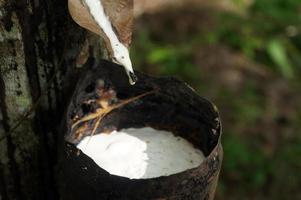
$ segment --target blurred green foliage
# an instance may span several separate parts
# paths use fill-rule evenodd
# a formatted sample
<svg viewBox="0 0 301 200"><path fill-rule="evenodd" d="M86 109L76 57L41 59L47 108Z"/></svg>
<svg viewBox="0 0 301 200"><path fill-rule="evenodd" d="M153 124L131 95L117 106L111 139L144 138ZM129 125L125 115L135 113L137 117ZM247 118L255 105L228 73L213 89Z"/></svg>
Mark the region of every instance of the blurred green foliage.
<svg viewBox="0 0 301 200"><path fill-rule="evenodd" d="M149 34L144 32L140 32L138 36L136 44L139 44L139 46L134 46L132 53L132 57L134 58L134 62L138 69L146 64L154 67L150 68L143 70L156 70L153 73L161 75L172 75L179 76L184 79L187 79L191 81L198 79L198 74L195 73L195 64L192 62L193 58L193 46L189 44L185 43L170 44L164 43L156 43L151 40Z"/></svg>
<svg viewBox="0 0 301 200"><path fill-rule="evenodd" d="M138 30L133 48L132 55L136 68L157 75L175 75L188 82L202 95L213 100L219 106L224 126L223 140L224 152L224 161L218 191L217 199L243 200L248 199L301 199L301 93L301 0L256 0L250 5L246 5L244 0L232 0L242 12L210 12L210 17L214 19L214 25L188 32L183 39L173 36L177 34L170 24L162 24L159 31L147 26L147 20L142 29ZM223 74L227 69L216 68L205 70L206 64L195 55L199 48L210 45L225 46L233 52L237 52L268 72L269 76L263 78L256 76L241 75L244 80L238 89L222 82ZM161 19L155 22L159 24L165 22ZM221 59L217 53L216 60Z"/></svg>
<svg viewBox="0 0 301 200"><path fill-rule="evenodd" d="M250 58L268 65L274 68L287 78L292 78L296 72L292 65L297 66L300 71L301 61L301 39L300 35L301 17L301 13L300 9L301 5L301 0L256 0L249 9L246 10L244 16L236 15L229 13L225 13L220 16L221 23L219 25L218 29L213 32L209 32L207 37L214 42L225 42L233 48L240 50L247 56Z"/></svg>

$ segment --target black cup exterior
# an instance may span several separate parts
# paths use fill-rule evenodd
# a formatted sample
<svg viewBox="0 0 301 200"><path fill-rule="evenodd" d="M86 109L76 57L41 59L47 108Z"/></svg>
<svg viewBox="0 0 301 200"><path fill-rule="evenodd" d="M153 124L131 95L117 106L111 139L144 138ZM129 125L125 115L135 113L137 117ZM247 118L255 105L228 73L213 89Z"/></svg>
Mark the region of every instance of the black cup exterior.
<svg viewBox="0 0 301 200"><path fill-rule="evenodd" d="M80 79L69 105L65 121L66 130L64 134L65 140L62 144L59 168L59 177L61 181L61 190L62 199L81 199L144 200L151 199L198 200L213 199L218 180L223 154L221 143L221 125L216 106L209 101L197 95L191 87L175 78L169 77L152 77L139 72L135 72L139 80L134 86L129 85L127 76L121 67L108 61L100 61L97 65L89 66ZM205 161L200 166L173 175L147 179L132 179L111 175L94 163L94 161L76 148L76 144L85 136L91 134L91 129L85 130L79 138L71 127L73 115L81 115L88 110L83 110L83 103L97 95L97 86L100 82L103 88L111 88L116 94L118 99L126 99L152 91L152 93L119 108L106 115L97 128L96 132L100 132L133 127L138 128L148 126L161 130L166 130L184 138L198 148L202 150L206 157Z"/></svg>

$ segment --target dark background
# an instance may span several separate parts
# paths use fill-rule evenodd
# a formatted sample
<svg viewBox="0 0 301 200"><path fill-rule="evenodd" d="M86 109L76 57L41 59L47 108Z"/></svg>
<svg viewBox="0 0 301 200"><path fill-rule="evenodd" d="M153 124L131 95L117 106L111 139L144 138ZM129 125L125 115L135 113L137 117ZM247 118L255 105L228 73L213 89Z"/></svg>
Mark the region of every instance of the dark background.
<svg viewBox="0 0 301 200"><path fill-rule="evenodd" d="M133 42L132 53L135 68L154 75L175 75L194 87L198 93L214 102L219 108L223 124L223 132L222 141L224 149L224 160L217 192L217 200L229 199L233 200L270 199L301 199L301 124L301 78L301 0L235 0L225 1L221 0L208 2L200 0L179 1L165 1L139 1L135 6L137 18Z"/></svg>

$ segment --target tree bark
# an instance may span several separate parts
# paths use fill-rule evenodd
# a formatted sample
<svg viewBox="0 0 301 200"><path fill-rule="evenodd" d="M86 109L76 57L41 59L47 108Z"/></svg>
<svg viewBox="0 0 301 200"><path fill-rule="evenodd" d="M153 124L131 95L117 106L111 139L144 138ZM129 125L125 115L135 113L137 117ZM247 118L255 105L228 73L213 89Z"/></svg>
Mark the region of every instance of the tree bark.
<svg viewBox="0 0 301 200"><path fill-rule="evenodd" d="M100 57L101 53L100 49L102 43L96 35L87 34L71 20L67 8L67 1L61 0L0 0L0 199L58 199L55 167L57 159L57 147L59 124L69 97L68 91L73 87L82 66L86 61L87 56Z"/></svg>

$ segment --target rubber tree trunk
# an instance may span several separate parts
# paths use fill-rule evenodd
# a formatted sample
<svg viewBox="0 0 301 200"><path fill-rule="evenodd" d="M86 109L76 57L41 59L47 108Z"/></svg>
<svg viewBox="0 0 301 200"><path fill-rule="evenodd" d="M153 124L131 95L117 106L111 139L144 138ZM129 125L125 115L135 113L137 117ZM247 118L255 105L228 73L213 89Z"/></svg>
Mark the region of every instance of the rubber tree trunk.
<svg viewBox="0 0 301 200"><path fill-rule="evenodd" d="M0 199L58 199L55 168L56 161L58 128L64 108L68 98L68 92L73 86L78 74L78 68L84 64L89 53L99 58L101 42L96 36L87 34L70 19L67 9L67 1L63 0L0 0L0 109Z"/></svg>

